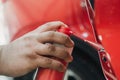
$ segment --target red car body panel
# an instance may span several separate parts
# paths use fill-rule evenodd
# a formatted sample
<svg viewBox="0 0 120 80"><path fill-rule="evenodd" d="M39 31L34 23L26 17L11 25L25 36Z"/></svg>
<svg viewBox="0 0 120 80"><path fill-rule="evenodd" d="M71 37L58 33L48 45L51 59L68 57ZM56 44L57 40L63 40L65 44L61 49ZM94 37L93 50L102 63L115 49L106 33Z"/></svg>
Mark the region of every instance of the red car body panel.
<svg viewBox="0 0 120 80"><path fill-rule="evenodd" d="M5 8L5 14L6 20L8 23L10 32L11 40L13 40L32 30L45 23L51 21L58 21L56 20L62 21L68 25L76 36L85 40L95 43L99 43L101 42L103 46L104 46L106 50L110 55L112 65L115 72L119 80L120 78L120 66L119 61L120 55L119 57L120 49L119 51L120 40L119 36L120 36L120 12L119 5L120 1L118 0L111 1L109 0L105 0L103 1L99 0L95 0L95 19L94 17L94 13L91 8L88 1L87 3L86 0L57 0L59 1L53 0L41 0L37 1L33 0L5 0L3 4ZM57 75L59 76L54 76L54 72L52 76L50 73L51 72L42 71L41 69L41 72L38 77L41 77L37 80L57 80L61 80L64 75L64 73L60 74L58 73ZM102 37L102 41L101 38L100 38L100 42L99 42L99 37L101 37ZM43 75L43 79L42 77Z"/></svg>
<svg viewBox="0 0 120 80"><path fill-rule="evenodd" d="M118 78L119 80L120 78L120 66L119 62L120 58L120 49L119 51L120 47L119 48L120 44L120 41L119 43L120 39L120 8L119 10L120 6L120 0L105 0L103 1L99 0L95 0L95 19L96 29L98 33L99 34L97 35L102 37L101 43L102 41L102 44L107 52L110 54L112 66L113 66L114 70L115 71Z"/></svg>
<svg viewBox="0 0 120 80"><path fill-rule="evenodd" d="M56 20L62 21L68 25L69 25L70 28L73 29L74 34L78 36L95 42L95 38L93 34L94 33L89 18L86 7L85 2L84 0L83 1L81 0L61 0L57 1L53 0L44 0L35 1L31 0L27 1L23 0L9 0L5 3L6 9L5 8L6 12L7 19L9 23L10 26L9 30L10 28L11 37L15 37L15 38L22 34L22 36L24 31L29 32L26 29L32 30L39 26L40 25L46 22L53 21L58 21ZM83 7L83 8L79 5L80 2ZM86 37L82 36L86 34L87 33ZM7 9L10 7L11 7L11 9Z"/></svg>

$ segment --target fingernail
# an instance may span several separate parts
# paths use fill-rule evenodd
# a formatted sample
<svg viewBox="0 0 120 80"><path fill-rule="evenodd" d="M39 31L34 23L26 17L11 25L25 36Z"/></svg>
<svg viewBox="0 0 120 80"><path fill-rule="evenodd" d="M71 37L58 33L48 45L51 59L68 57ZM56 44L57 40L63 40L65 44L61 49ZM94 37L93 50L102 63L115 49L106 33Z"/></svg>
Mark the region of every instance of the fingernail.
<svg viewBox="0 0 120 80"><path fill-rule="evenodd" d="M69 59L67 59L67 61L68 63L73 61L73 57L71 55Z"/></svg>
<svg viewBox="0 0 120 80"><path fill-rule="evenodd" d="M69 42L67 42L67 44L69 48L74 47L74 42L72 40Z"/></svg>
<svg viewBox="0 0 120 80"><path fill-rule="evenodd" d="M74 46L74 43L71 39L71 45Z"/></svg>

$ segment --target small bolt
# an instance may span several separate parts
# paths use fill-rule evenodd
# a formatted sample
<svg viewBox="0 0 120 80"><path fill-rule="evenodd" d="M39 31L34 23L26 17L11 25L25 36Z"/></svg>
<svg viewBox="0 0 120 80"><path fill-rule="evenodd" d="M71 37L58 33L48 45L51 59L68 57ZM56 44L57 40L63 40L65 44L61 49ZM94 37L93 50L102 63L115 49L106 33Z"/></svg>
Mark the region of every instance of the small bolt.
<svg viewBox="0 0 120 80"><path fill-rule="evenodd" d="M103 55L102 60L105 62L107 62L107 58L104 56Z"/></svg>

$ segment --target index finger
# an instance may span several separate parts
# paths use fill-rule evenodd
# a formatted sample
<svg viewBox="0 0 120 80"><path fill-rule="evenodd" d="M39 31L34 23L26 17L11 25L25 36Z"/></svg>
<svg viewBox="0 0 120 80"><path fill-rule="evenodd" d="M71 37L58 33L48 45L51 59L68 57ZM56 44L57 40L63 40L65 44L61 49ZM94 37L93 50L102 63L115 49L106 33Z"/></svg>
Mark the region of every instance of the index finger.
<svg viewBox="0 0 120 80"><path fill-rule="evenodd" d="M53 22L49 22L47 23L42 25L36 29L37 31L41 32L50 31L54 31L58 30L61 26L64 27L69 27L67 25L60 21L51 21Z"/></svg>

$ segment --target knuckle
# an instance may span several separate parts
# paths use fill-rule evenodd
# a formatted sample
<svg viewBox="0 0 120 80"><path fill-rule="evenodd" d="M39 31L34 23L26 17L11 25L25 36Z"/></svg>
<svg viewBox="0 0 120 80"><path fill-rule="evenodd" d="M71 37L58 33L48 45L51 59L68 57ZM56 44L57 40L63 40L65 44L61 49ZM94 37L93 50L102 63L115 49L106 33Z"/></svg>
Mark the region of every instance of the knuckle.
<svg viewBox="0 0 120 80"><path fill-rule="evenodd" d="M51 22L49 22L45 24L45 26L49 26L48 27L52 25Z"/></svg>
<svg viewBox="0 0 120 80"><path fill-rule="evenodd" d="M63 39L64 43L67 43L69 41L69 37L66 35L62 37L64 38Z"/></svg>
<svg viewBox="0 0 120 80"><path fill-rule="evenodd" d="M48 58L46 58L44 59L47 65L51 65L52 64L52 60Z"/></svg>
<svg viewBox="0 0 120 80"><path fill-rule="evenodd" d="M30 48L32 49L33 48L33 44L29 41L25 41L27 42L23 45L26 45L23 47Z"/></svg>
<svg viewBox="0 0 120 80"><path fill-rule="evenodd" d="M61 63L57 63L56 68L56 69L61 70L63 66Z"/></svg>
<svg viewBox="0 0 120 80"><path fill-rule="evenodd" d="M30 43L35 40L35 35L33 35L29 34L31 35L26 35L22 38L23 40L24 41L28 43Z"/></svg>
<svg viewBox="0 0 120 80"><path fill-rule="evenodd" d="M55 22L64 23L62 22L58 20L59 21L55 21Z"/></svg>
<svg viewBox="0 0 120 80"><path fill-rule="evenodd" d="M63 22L59 21L55 21L61 24L63 24Z"/></svg>
<svg viewBox="0 0 120 80"><path fill-rule="evenodd" d="M31 59L36 59L37 57L36 53L35 55L35 51L36 50L32 49L28 51L27 56Z"/></svg>
<svg viewBox="0 0 120 80"><path fill-rule="evenodd" d="M54 37L55 36L55 32L54 31L50 31L47 33L50 39Z"/></svg>
<svg viewBox="0 0 120 80"><path fill-rule="evenodd" d="M30 36L25 36L24 39L25 41L29 41L33 38Z"/></svg>
<svg viewBox="0 0 120 80"><path fill-rule="evenodd" d="M51 44L47 44L47 50L50 52L54 52L55 50L55 46Z"/></svg>
<svg viewBox="0 0 120 80"><path fill-rule="evenodd" d="M34 46L36 46L36 44L35 40L31 37L25 37L24 40L25 44L24 42L24 47L29 48L31 48L31 50L34 50ZM34 42L33 43L33 41L34 41Z"/></svg>
<svg viewBox="0 0 120 80"><path fill-rule="evenodd" d="M70 62L68 61L71 60L71 56L69 52L69 50L68 52L66 48L65 47L62 51L61 49L61 54L59 54L61 58L62 59L66 61L66 62Z"/></svg>

